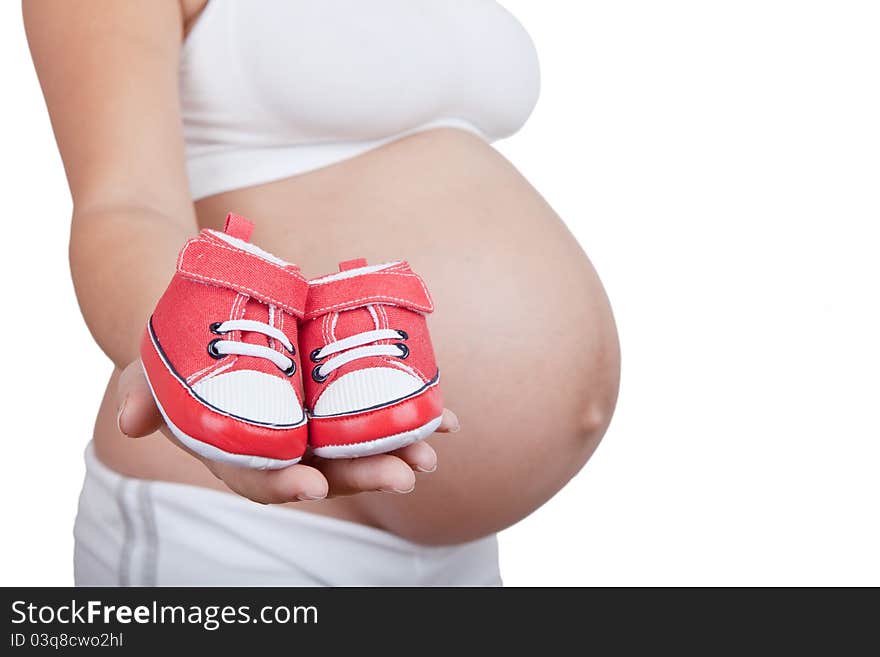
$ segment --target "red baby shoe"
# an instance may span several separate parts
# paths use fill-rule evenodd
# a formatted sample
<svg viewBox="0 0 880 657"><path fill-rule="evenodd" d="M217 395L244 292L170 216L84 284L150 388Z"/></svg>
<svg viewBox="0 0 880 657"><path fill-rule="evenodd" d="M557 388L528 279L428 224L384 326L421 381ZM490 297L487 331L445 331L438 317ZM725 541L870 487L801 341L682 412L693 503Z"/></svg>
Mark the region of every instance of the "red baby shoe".
<svg viewBox="0 0 880 657"><path fill-rule="evenodd" d="M387 452L426 438L440 425L443 405L438 383L439 375L424 314L433 312L433 303L421 278L404 262L370 266L362 259L340 263L340 272L310 281L305 317L300 326L300 350L311 359L310 370L303 373L309 417L309 444L315 455L326 458L353 458Z"/></svg>
<svg viewBox="0 0 880 657"><path fill-rule="evenodd" d="M224 233L206 229L186 243L179 256L176 273L150 319L140 346L143 368L157 404L171 432L188 448L206 458L251 468L276 469L298 463L307 445L307 418L303 406L299 368L297 319L302 317L309 285L296 266L285 262L248 242L254 225L238 215L228 215Z"/></svg>

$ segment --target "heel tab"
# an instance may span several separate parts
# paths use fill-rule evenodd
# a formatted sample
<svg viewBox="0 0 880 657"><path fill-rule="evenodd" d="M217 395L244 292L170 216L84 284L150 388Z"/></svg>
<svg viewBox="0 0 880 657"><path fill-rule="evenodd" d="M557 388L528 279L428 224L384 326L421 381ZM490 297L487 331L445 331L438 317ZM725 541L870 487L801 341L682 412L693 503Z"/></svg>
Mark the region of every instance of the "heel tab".
<svg viewBox="0 0 880 657"><path fill-rule="evenodd" d="M249 243L254 228L254 224L243 216L233 213L229 213L226 218L224 226L224 233L231 236Z"/></svg>
<svg viewBox="0 0 880 657"><path fill-rule="evenodd" d="M367 261L364 257L345 261L339 263L339 271L342 272L361 268L367 266Z"/></svg>

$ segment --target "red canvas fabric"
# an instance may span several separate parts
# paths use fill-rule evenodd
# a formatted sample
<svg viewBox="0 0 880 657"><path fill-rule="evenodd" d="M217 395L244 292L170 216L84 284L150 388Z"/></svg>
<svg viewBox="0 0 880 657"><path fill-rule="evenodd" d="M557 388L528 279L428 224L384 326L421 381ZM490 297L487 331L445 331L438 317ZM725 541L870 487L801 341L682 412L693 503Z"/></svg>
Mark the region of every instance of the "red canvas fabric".
<svg viewBox="0 0 880 657"><path fill-rule="evenodd" d="M340 271L346 271L363 267L367 266L367 260L363 258L358 258L352 260L344 261L339 264Z"/></svg>
<svg viewBox="0 0 880 657"><path fill-rule="evenodd" d="M324 283L311 282L305 314L305 319L312 319L328 313L363 307L372 304L387 304L399 306L423 313L433 313L433 304L427 288L421 278L411 270L407 263L401 262L387 269ZM350 271L349 267L340 271ZM342 263L343 267L350 263Z"/></svg>
<svg viewBox="0 0 880 657"><path fill-rule="evenodd" d="M277 377L293 390L302 407L303 398L299 352L291 354L277 341L259 332L235 331L222 335L223 340L266 346L294 360L297 372L289 377L272 362L263 358L232 354L214 358L208 352L208 344L219 336L211 330L211 324L238 319L256 320L280 329L293 345L298 345L298 321L305 307L308 284L295 265L280 265L229 243L206 229L183 247L178 260L177 272L154 310L142 342L142 361L157 400L167 413L175 413L169 419L189 436L230 453L263 456L276 459L290 459L302 455L307 441L307 426L270 426L229 416L201 402L191 387L221 373L249 370ZM253 225L239 215L228 215L226 233L243 240L250 237Z"/></svg>
<svg viewBox="0 0 880 657"><path fill-rule="evenodd" d="M313 409L323 393L336 381L352 372L366 368L404 367L424 383L425 389L411 399L389 401L388 406L331 418L312 413L310 417L310 441L313 447L364 442L416 428L437 417L442 410L442 399L437 385L438 371L425 315L433 311L434 306L424 281L404 261L384 269L327 282L317 279L311 280L305 314L300 324L300 348L303 360L303 375L307 407ZM373 356L353 361L332 372L323 382L316 382L310 372L320 364L310 361L309 355L316 349L353 335L377 329L403 330L408 336L406 340L385 340L374 344L404 343L410 352L405 359L388 356ZM359 259L340 263L340 271L346 272L365 266L366 261Z"/></svg>
<svg viewBox="0 0 880 657"><path fill-rule="evenodd" d="M297 267L291 266L284 267L237 248L217 237L209 231L203 231L199 237L186 243L178 258L177 271L185 278L223 287L257 299L266 304L278 306L290 314L298 316L303 315L308 288Z"/></svg>
<svg viewBox="0 0 880 657"><path fill-rule="evenodd" d="M254 225L249 220L235 213L229 213L226 218L224 226L224 233L249 243L250 241Z"/></svg>

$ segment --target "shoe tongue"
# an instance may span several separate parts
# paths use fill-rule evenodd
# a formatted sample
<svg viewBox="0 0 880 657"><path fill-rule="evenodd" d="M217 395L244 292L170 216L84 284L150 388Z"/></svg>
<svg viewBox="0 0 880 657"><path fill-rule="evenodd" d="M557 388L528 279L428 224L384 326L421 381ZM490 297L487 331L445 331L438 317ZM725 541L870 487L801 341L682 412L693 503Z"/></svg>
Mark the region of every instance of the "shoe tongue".
<svg viewBox="0 0 880 657"><path fill-rule="evenodd" d="M243 319L252 320L263 323L269 323L269 309L267 305L251 300L247 300ZM257 345L267 346L269 341L268 337L258 332L244 331L241 336L241 341Z"/></svg>
<svg viewBox="0 0 880 657"><path fill-rule="evenodd" d="M339 263L339 271L342 272L363 267L367 266L367 260L364 258L360 258L356 259L345 261Z"/></svg>
<svg viewBox="0 0 880 657"><path fill-rule="evenodd" d="M233 369L238 370L244 369L271 374L277 374L277 368L272 362L265 359L251 356L237 356ZM267 305L251 299L243 302L246 304L244 314L239 318L265 323L269 323L269 309ZM259 332L247 331L241 331L240 340L245 343L264 347L270 345L270 338ZM279 322L276 314L273 324L278 327Z"/></svg>
<svg viewBox="0 0 880 657"><path fill-rule="evenodd" d="M247 219L239 215L233 213L229 213L226 218L224 229L224 233L231 236L249 243L254 226L254 224Z"/></svg>
<svg viewBox="0 0 880 657"><path fill-rule="evenodd" d="M364 332L384 327L384 315L381 309L370 306L343 311L339 314L336 320L332 325L333 339L338 340Z"/></svg>

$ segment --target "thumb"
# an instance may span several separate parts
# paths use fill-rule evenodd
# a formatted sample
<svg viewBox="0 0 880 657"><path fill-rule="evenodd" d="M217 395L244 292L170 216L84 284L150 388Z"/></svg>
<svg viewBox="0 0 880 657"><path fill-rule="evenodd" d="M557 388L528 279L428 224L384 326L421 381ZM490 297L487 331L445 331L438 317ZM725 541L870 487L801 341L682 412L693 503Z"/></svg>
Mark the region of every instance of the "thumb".
<svg viewBox="0 0 880 657"><path fill-rule="evenodd" d="M155 403L143 372L140 360L136 360L129 364L122 372L118 381L117 390L118 407L117 422L120 432L129 437L140 437L148 435L159 429L163 423L163 419Z"/></svg>

